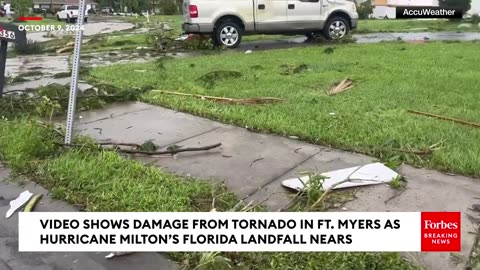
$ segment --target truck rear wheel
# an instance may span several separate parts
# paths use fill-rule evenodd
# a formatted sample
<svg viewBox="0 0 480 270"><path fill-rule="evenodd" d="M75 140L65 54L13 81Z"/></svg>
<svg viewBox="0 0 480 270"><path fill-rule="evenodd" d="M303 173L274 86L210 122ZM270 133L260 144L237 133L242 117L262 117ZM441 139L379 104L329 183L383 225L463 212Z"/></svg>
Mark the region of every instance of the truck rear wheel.
<svg viewBox="0 0 480 270"><path fill-rule="evenodd" d="M341 17L334 17L329 20L325 26L324 30L324 34L327 39L332 40L337 40L342 39L348 35L350 31L349 23L348 22L345 18Z"/></svg>
<svg viewBox="0 0 480 270"><path fill-rule="evenodd" d="M243 33L243 29L234 21L224 21L219 24L215 29L214 35L214 39L216 44L228 48L236 48L241 42Z"/></svg>

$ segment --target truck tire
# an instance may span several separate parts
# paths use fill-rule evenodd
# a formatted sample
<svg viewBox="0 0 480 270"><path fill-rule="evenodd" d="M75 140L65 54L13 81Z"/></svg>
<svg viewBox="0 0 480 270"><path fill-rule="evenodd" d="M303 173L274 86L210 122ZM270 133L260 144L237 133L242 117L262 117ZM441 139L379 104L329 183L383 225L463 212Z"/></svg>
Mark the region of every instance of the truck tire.
<svg viewBox="0 0 480 270"><path fill-rule="evenodd" d="M215 27L214 34L214 40L216 45L223 46L227 48L236 48L241 42L243 34L243 30L236 22L232 21L223 21Z"/></svg>
<svg viewBox="0 0 480 270"><path fill-rule="evenodd" d="M84 23L87 23L88 19L87 17L85 18L84 19Z"/></svg>
<svg viewBox="0 0 480 270"><path fill-rule="evenodd" d="M60 21L62 20L60 18L57 14L57 20Z"/></svg>
<svg viewBox="0 0 480 270"><path fill-rule="evenodd" d="M349 34L350 30L349 24L347 20L345 18L341 17L334 17L330 19L329 19L327 23L324 28L324 34L327 39L332 40L339 40L344 38Z"/></svg>

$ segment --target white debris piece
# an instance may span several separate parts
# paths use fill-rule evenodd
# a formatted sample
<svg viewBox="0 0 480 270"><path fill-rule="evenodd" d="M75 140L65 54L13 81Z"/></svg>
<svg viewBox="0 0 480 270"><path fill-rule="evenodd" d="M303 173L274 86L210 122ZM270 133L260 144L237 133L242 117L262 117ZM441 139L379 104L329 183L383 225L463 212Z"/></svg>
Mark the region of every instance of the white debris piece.
<svg viewBox="0 0 480 270"><path fill-rule="evenodd" d="M7 211L6 216L7 219L11 217L15 212L23 206L29 201L33 194L27 190L27 191L22 192L16 199L11 201L10 204L10 209Z"/></svg>
<svg viewBox="0 0 480 270"><path fill-rule="evenodd" d="M134 253L132 252L113 252L104 257L107 259L111 259L115 257L128 255Z"/></svg>
<svg viewBox="0 0 480 270"><path fill-rule="evenodd" d="M332 189L339 189L343 188L363 186L380 184L384 183L388 183L399 177L399 174L387 167L381 163L374 163L340 170L323 173L320 175L326 177L323 183L323 190ZM282 182L282 185L292 190L302 191L304 187L303 183L307 184L309 180L309 176L303 176L305 177L300 177L301 181L297 178L286 180ZM350 181L340 184L339 183L347 180L347 177Z"/></svg>

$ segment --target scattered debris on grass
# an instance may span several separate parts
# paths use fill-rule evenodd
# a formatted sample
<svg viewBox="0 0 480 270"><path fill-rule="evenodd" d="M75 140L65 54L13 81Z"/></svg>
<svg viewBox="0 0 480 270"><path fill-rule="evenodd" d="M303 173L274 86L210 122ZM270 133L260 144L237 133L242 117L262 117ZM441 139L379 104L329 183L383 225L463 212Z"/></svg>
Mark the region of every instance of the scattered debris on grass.
<svg viewBox="0 0 480 270"><path fill-rule="evenodd" d="M33 71L23 72L25 73L21 73L17 76L26 77L30 77L43 75L43 72L39 70L31 70Z"/></svg>
<svg viewBox="0 0 480 270"><path fill-rule="evenodd" d="M35 195L28 203L25 207L24 212L32 212L36 205L41 199L43 196L43 194L38 194L40 195Z"/></svg>
<svg viewBox="0 0 480 270"><path fill-rule="evenodd" d="M280 74L283 75L293 75L302 73L308 70L309 68L309 66L305 64L296 65L292 65L284 64L280 66L281 70Z"/></svg>
<svg viewBox="0 0 480 270"><path fill-rule="evenodd" d="M234 71L220 70L218 71L213 71L206 74L198 78L197 81L198 81L203 84L206 88L211 88L215 86L218 81L228 79L234 78L238 78L242 76L242 72Z"/></svg>
<svg viewBox="0 0 480 270"><path fill-rule="evenodd" d="M284 99L268 97L251 98L247 99L241 99L227 98L221 97L207 96L192 94L177 92L158 90L154 90L151 92L157 92L162 94L175 95L193 97L198 98L203 100L207 100L228 104L237 104L241 105L256 104L270 104L275 103L282 102L285 100Z"/></svg>
<svg viewBox="0 0 480 270"><path fill-rule="evenodd" d="M15 77L7 77L6 80L7 84L13 84L20 83L28 81L28 80L21 76L17 76Z"/></svg>
<svg viewBox="0 0 480 270"><path fill-rule="evenodd" d="M33 194L27 190L23 192L18 197L10 202L10 207L6 214L6 217L7 219L11 217L16 211L22 207L29 201Z"/></svg>
<svg viewBox="0 0 480 270"><path fill-rule="evenodd" d="M346 78L338 84L330 89L328 93L328 95L332 96L346 91L352 88L353 88L353 81L349 80L348 77Z"/></svg>
<svg viewBox="0 0 480 270"><path fill-rule="evenodd" d="M324 53L326 54L330 54L334 53L335 48L331 47L327 47L329 48L324 49Z"/></svg>
<svg viewBox="0 0 480 270"><path fill-rule="evenodd" d="M26 89L22 91L7 91L2 99L0 99L0 110L5 117L17 117L20 115L32 115L32 113L41 117L52 117L60 114L66 111L68 105L68 101L70 89L69 85L63 85L54 83L33 89ZM104 84L97 84L95 87L78 92L78 102L77 107L79 111L85 110L102 108L105 104L114 102L139 100L139 97L152 89L146 88L122 89Z"/></svg>
<svg viewBox="0 0 480 270"><path fill-rule="evenodd" d="M66 78L71 76L71 73L69 72L63 72L55 74L54 73L53 78L57 79L60 78Z"/></svg>
<svg viewBox="0 0 480 270"><path fill-rule="evenodd" d="M443 120L450 121L461 124L471 126L476 128L480 128L480 123L469 122L459 119L452 118L439 115L423 112L412 110L408 110L409 113L414 114L425 116L427 116Z"/></svg>

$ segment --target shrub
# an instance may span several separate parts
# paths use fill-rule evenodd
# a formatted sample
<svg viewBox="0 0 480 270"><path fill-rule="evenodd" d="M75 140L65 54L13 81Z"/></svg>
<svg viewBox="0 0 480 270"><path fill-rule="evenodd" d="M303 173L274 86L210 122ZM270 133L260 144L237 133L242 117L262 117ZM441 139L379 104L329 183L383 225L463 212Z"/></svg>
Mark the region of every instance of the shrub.
<svg viewBox="0 0 480 270"><path fill-rule="evenodd" d="M439 0L439 6L442 8L457 8L462 10L464 14L470 10L471 8L471 0Z"/></svg>
<svg viewBox="0 0 480 270"><path fill-rule="evenodd" d="M367 0L359 4L356 2L357 7L357 11L360 19L368 19L369 17L373 12L373 8L371 1Z"/></svg>
<svg viewBox="0 0 480 270"><path fill-rule="evenodd" d="M15 44L14 47L15 52L19 55L25 55L38 54L42 53L43 49L43 45L39 43L35 42L31 40L28 40L28 42L24 44Z"/></svg>

